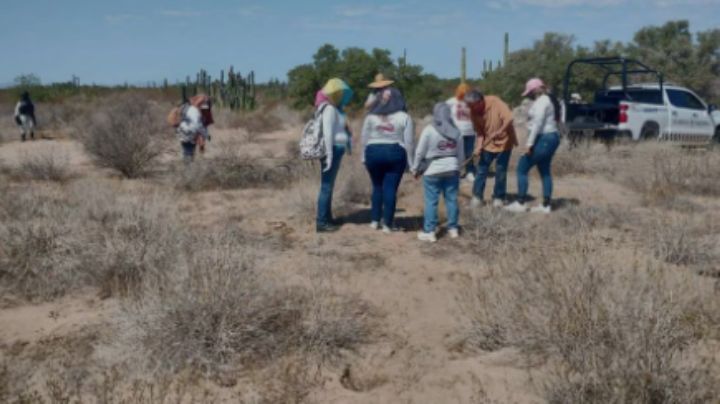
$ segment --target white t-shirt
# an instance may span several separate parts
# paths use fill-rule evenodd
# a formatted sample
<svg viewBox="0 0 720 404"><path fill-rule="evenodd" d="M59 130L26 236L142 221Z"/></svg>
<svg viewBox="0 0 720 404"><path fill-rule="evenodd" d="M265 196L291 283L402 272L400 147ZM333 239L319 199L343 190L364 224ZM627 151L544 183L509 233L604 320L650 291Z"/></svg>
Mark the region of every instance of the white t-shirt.
<svg viewBox="0 0 720 404"><path fill-rule="evenodd" d="M408 164L412 166L414 155L414 126L411 118L406 112L400 111L387 116L381 116L373 114L369 114L364 121L362 132L362 143L364 147L374 144L398 144L406 150L408 157ZM362 158L364 159L364 152Z"/></svg>
<svg viewBox="0 0 720 404"><path fill-rule="evenodd" d="M453 121L463 136L476 136L471 118L469 106L463 101L459 100L455 97L452 97L445 102L450 106Z"/></svg>

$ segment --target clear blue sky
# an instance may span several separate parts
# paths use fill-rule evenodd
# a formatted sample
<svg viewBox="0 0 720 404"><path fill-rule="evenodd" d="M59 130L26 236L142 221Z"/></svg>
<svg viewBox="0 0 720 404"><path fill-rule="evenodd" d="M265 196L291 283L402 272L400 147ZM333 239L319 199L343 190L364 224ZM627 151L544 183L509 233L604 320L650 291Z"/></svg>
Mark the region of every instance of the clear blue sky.
<svg viewBox="0 0 720 404"><path fill-rule="evenodd" d="M505 30L511 33L511 50L530 45L547 31L572 33L581 44L592 44L595 40L608 39L628 41L641 26L661 24L671 19L690 19L692 31L718 27L720 23L720 0L441 0L362 1L334 0L257 1L253 0L127 0L119 1L91 0L9 0L3 2L0 15L0 46L4 56L0 62L0 85L10 83L19 74L32 72L40 76L43 82L66 81L75 73L85 83L138 83L180 79L204 67L214 75L231 64L244 73L253 68L261 81L276 77L284 79L288 70L298 64L309 62L312 54L322 44L331 43L341 48L351 46L388 48L397 56L406 48L410 62L424 65L427 71L446 77L458 77L459 48L468 47L468 75L478 76L484 58L500 59L502 52L502 37Z"/></svg>

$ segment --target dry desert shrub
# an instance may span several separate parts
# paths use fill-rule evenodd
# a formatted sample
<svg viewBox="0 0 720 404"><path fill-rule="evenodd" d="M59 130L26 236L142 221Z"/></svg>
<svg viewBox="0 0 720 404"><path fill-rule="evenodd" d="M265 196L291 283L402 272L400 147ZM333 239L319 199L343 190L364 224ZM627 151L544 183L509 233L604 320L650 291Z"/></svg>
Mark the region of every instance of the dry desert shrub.
<svg viewBox="0 0 720 404"><path fill-rule="evenodd" d="M228 151L215 158L198 160L186 167L180 169L176 183L176 188L187 191L202 191L224 189L271 188L281 188L287 185L293 178L291 164L283 160L253 157Z"/></svg>
<svg viewBox="0 0 720 404"><path fill-rule="evenodd" d="M669 264L688 267L695 269L699 272L707 272L713 270L712 266L716 264L720 258L720 243L718 227L707 218L689 217L691 218L674 219L667 221L658 221L652 228L650 233L652 236L647 240L655 258Z"/></svg>
<svg viewBox="0 0 720 404"><path fill-rule="evenodd" d="M672 202L680 196L720 196L720 190L715 179L720 175L720 154L713 152L700 153L678 149L674 150L661 150L647 156L649 167L644 169L638 169L624 174L624 182L629 186L643 195L644 201L649 205L658 206L673 206L678 204Z"/></svg>
<svg viewBox="0 0 720 404"><path fill-rule="evenodd" d="M164 120L156 105L137 94L129 93L112 97L98 107L98 111L83 122L79 122L80 140L88 153L99 166L112 169L117 171L127 178L136 178L148 174L156 160L163 154L166 149L169 137L163 134Z"/></svg>
<svg viewBox="0 0 720 404"><path fill-rule="evenodd" d="M88 180L72 184L66 189L55 187L6 186L0 196L0 263L3 292L30 300L49 300L63 295L69 291L91 286L99 288L103 296L131 294L144 277L161 277L172 269L179 257L177 251L183 247L183 235L173 196L147 190L127 191L112 188L100 181Z"/></svg>
<svg viewBox="0 0 720 404"><path fill-rule="evenodd" d="M136 301L128 301L118 321L120 331L124 336L125 346L136 353L151 372L174 373L191 367L213 376L227 367L247 370L266 366L277 359L297 354L324 361L337 357L343 350L351 350L370 339L373 333L369 306L360 300L338 295L327 289L310 289L298 286L286 286L262 274L249 251L251 247L237 244L232 234L198 238L186 255L186 267L179 266L167 282L146 284L143 296Z"/></svg>
<svg viewBox="0 0 720 404"><path fill-rule="evenodd" d="M706 338L711 338L719 323L717 301L710 287L691 275L672 271L665 267L629 260L616 252L602 254L591 237L576 239L574 248L562 254L552 252L504 256L487 276L477 279L462 304L470 322L466 342L470 347L491 350L506 346L514 346L529 354L546 357L556 364L558 370L543 388L550 403L704 403L720 394L715 364L688 355L690 348L697 347Z"/></svg>
<svg viewBox="0 0 720 404"><path fill-rule="evenodd" d="M17 175L21 178L26 179L47 181L64 182L68 181L72 176L69 166L69 159L67 155L59 154L58 150L49 147L33 152L32 154L28 153L21 158L20 165Z"/></svg>
<svg viewBox="0 0 720 404"><path fill-rule="evenodd" d="M7 186L0 195L0 223L0 270L1 288L5 293L19 295L32 300L46 300L62 295L67 289L86 286L91 283L91 277L82 270L86 258L85 234L86 230L77 218L77 210L68 204L62 193L56 190L25 186Z"/></svg>

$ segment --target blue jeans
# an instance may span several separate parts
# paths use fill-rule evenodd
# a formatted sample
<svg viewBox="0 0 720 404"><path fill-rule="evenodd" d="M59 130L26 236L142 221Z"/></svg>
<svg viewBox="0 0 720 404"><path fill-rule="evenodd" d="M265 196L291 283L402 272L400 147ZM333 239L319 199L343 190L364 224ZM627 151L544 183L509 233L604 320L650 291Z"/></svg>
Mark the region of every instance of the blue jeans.
<svg viewBox="0 0 720 404"><path fill-rule="evenodd" d="M517 170L518 194L518 201L522 203L526 202L529 185L529 180L528 176L529 172L533 166L537 166L539 172L541 176L543 189L543 205L549 205L552 196L553 186L551 171L551 162L560 142L558 133L548 133L539 135L532 150L532 154L522 156L518 163Z"/></svg>
<svg viewBox="0 0 720 404"><path fill-rule="evenodd" d="M365 153L365 163L371 179L372 185L371 214L371 220L377 222L382 218L384 225L392 227L396 210L397 192L407 165L407 154L405 149L397 144L374 144L367 146Z"/></svg>
<svg viewBox="0 0 720 404"><path fill-rule="evenodd" d="M496 153L486 151L482 151L478 167L476 178L473 185L473 195L479 199L483 199L487 176L492 162L496 160L495 181L493 195L493 199L499 199L504 200L506 196L507 186L507 170L512 151L509 150L504 152Z"/></svg>
<svg viewBox="0 0 720 404"><path fill-rule="evenodd" d="M194 157L196 146L196 144L191 142L181 142L183 157L185 161L192 161Z"/></svg>
<svg viewBox="0 0 720 404"><path fill-rule="evenodd" d="M476 136L463 136L464 148L464 154L466 159L469 159L465 166L465 175L470 174L476 175L476 167L474 163L474 160L469 158L473 155L476 141Z"/></svg>
<svg viewBox="0 0 720 404"><path fill-rule="evenodd" d="M326 226L331 224L333 220L332 215L332 200L335 182L345 150L344 147L335 145L333 148L333 156L331 168L326 172L323 170L327 167L325 159L321 163L321 184L319 192L316 222L317 226Z"/></svg>
<svg viewBox="0 0 720 404"><path fill-rule="evenodd" d="M449 229L458 229L459 208L458 201L459 179L459 172L452 175L442 176L423 176L424 192L424 230L427 234L436 230L438 223L437 209L441 193L444 197L447 212L448 226Z"/></svg>

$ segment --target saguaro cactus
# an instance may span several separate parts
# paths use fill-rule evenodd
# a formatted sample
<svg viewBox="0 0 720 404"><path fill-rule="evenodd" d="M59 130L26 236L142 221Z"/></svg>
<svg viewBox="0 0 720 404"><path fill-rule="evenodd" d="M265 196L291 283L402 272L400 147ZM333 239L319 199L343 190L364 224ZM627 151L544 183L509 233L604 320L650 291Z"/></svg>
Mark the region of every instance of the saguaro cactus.
<svg viewBox="0 0 720 404"><path fill-rule="evenodd" d="M467 68L466 49L465 47L462 48L461 65L461 83L465 83L467 78L466 73L467 73L466 66Z"/></svg>
<svg viewBox="0 0 720 404"><path fill-rule="evenodd" d="M187 76L183 90L184 98L189 91L193 96L201 92L212 96L217 106L224 107L228 107L234 110L243 109L254 109L256 105L256 96L255 75L253 71L248 74L247 78L243 78L242 74L234 72L234 67L230 66L226 79L224 70L220 70L220 78L213 80L212 76L208 74L206 70L202 69L196 75L195 81L191 82L190 76Z"/></svg>

